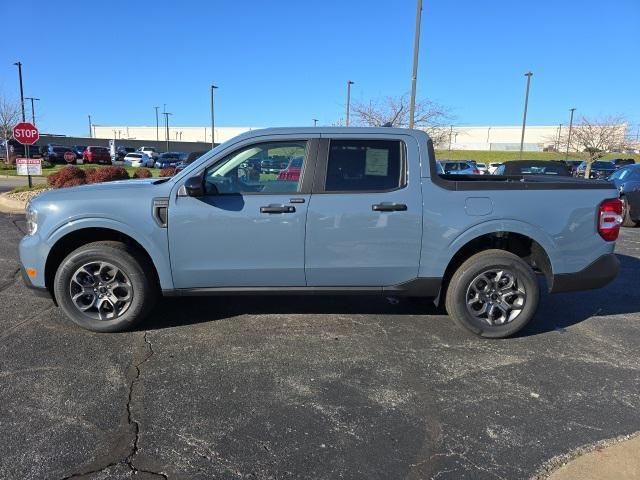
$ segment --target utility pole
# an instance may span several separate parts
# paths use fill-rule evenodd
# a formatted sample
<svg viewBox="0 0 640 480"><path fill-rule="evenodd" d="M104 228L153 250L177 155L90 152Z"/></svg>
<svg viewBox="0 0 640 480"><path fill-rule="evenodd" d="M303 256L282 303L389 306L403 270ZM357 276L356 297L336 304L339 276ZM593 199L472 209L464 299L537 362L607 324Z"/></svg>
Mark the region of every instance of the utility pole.
<svg viewBox="0 0 640 480"><path fill-rule="evenodd" d="M449 151L451 151L452 144L453 126L454 125L450 125L449 143Z"/></svg>
<svg viewBox="0 0 640 480"><path fill-rule="evenodd" d="M570 144L572 129L573 119L576 108L571 108L570 111L571 112L570 117L570 122L568 136L566 149L565 160L567 160L570 146Z"/></svg>
<svg viewBox="0 0 640 480"><path fill-rule="evenodd" d="M211 144L212 149L214 148L215 144L214 122L214 90L218 88L215 84L211 84L211 93L210 97L211 107L211 128L212 134L211 132L212 137Z"/></svg>
<svg viewBox="0 0 640 480"><path fill-rule="evenodd" d="M523 121L521 138L520 149L519 159L522 159L524 139L525 133L526 124L526 120L528 105L528 101L530 86L530 81L533 73L529 71L524 75L527 77L527 81L525 97L525 101L523 117Z"/></svg>
<svg viewBox="0 0 640 480"><path fill-rule="evenodd" d="M92 138L93 138L92 131L92 122L91 115L88 115L89 127L89 137Z"/></svg>
<svg viewBox="0 0 640 480"><path fill-rule="evenodd" d="M314 119L316 118L312 119L314 123L314 127L318 126L317 125L318 119Z"/></svg>
<svg viewBox="0 0 640 480"><path fill-rule="evenodd" d="M415 105L417 82L417 75L419 51L420 30L421 22L422 0L417 0L417 6L415 28L413 59L412 82L412 86L410 103L409 124L410 129L414 128L415 110Z"/></svg>
<svg viewBox="0 0 640 480"><path fill-rule="evenodd" d="M173 114L169 112L163 112L164 117L165 115L166 141L166 151L168 152L170 151L170 147L169 138L170 140L169 133L169 115Z"/></svg>
<svg viewBox="0 0 640 480"><path fill-rule="evenodd" d="M26 121L25 113L24 100L23 88L22 69L22 63L20 62L13 63L18 67L19 79L20 92L21 104L22 122ZM25 156L29 159L29 145L25 145ZM31 175L28 175L28 187L31 188L32 186L32 180Z"/></svg>
<svg viewBox="0 0 640 480"><path fill-rule="evenodd" d="M154 106L153 108L155 109L156 127L156 141L159 141L159 125L158 112L159 106Z"/></svg>
<svg viewBox="0 0 640 480"><path fill-rule="evenodd" d="M29 100L31 101L32 121L32 122L34 126L36 125L35 116L34 101L40 101L40 99L39 98L29 97L25 97L25 100Z"/></svg>
<svg viewBox="0 0 640 480"><path fill-rule="evenodd" d="M556 151L559 151L560 144L561 132L563 124L561 123L560 122L558 129L558 134L555 149L556 147Z"/></svg>
<svg viewBox="0 0 640 480"><path fill-rule="evenodd" d="M350 106L351 87L354 83L353 81L349 80L347 82L347 94L346 115L346 126L349 126Z"/></svg>

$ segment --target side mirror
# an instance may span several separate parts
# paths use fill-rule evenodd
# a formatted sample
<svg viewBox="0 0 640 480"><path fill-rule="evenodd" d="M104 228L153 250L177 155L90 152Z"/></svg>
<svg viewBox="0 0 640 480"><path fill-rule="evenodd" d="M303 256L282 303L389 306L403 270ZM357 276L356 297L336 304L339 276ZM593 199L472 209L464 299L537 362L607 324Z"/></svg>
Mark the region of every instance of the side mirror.
<svg viewBox="0 0 640 480"><path fill-rule="evenodd" d="M200 197L204 195L203 182L203 178L200 175L188 178L184 184L185 191L187 196L196 197Z"/></svg>

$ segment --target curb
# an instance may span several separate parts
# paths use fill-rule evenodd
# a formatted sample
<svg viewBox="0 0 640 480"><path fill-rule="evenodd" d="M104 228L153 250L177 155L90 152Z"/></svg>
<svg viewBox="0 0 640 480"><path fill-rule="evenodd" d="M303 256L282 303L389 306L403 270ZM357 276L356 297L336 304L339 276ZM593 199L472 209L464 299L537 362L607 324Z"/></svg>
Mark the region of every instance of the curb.
<svg viewBox="0 0 640 480"><path fill-rule="evenodd" d="M8 197L7 194L0 194L0 213L24 213L26 206L26 202L19 201Z"/></svg>

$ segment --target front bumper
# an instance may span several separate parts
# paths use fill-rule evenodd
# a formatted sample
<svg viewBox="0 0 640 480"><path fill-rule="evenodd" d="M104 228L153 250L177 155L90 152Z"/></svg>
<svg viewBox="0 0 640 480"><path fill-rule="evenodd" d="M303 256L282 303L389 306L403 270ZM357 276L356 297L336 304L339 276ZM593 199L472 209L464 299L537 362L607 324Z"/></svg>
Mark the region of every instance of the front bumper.
<svg viewBox="0 0 640 480"><path fill-rule="evenodd" d="M30 289L35 296L42 298L46 298L50 300L54 300L49 290L45 287L39 287L33 285L24 268L22 265L20 269L21 273L22 279L26 287Z"/></svg>
<svg viewBox="0 0 640 480"><path fill-rule="evenodd" d="M605 286L615 279L619 271L619 261L615 254L612 253L601 256L581 271L570 273L557 274L553 275L550 293L554 293L595 289L600 288Z"/></svg>

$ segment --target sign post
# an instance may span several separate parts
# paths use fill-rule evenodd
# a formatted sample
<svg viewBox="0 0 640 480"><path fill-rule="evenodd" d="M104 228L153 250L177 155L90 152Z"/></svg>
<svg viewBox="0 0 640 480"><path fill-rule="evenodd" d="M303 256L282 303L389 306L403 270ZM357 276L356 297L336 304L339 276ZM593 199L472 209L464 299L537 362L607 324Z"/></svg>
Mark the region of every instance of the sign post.
<svg viewBox="0 0 640 480"><path fill-rule="evenodd" d="M16 141L25 146L26 159L16 159L16 164L18 160L33 160L35 159L29 159L29 145L35 144L39 138L39 133L37 128L32 124L28 122L20 122L13 129L13 135ZM30 189L32 186L32 181L31 174L27 165L28 163L22 168L26 168L28 173L20 173L18 170L18 175L28 175L28 184ZM38 166L39 174L41 174L41 165L40 160L34 160L37 162Z"/></svg>

